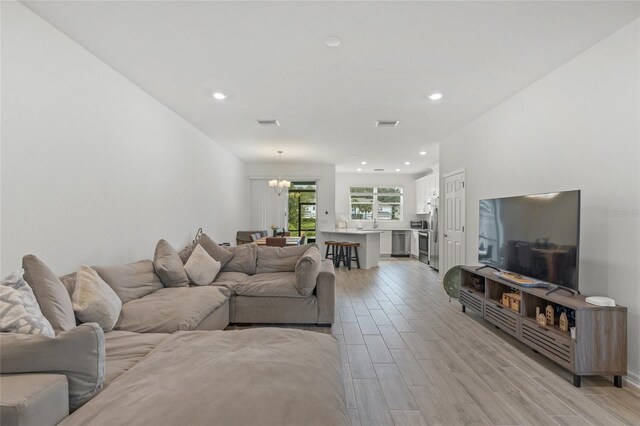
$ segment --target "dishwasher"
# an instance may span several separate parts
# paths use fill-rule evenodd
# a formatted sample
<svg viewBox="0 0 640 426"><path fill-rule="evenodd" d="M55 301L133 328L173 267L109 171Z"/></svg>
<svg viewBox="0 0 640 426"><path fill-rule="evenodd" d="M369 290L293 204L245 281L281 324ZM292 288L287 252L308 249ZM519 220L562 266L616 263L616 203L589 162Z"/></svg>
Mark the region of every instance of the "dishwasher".
<svg viewBox="0 0 640 426"><path fill-rule="evenodd" d="M411 236L410 231L392 231L392 249L391 256L398 257L409 257L410 255Z"/></svg>

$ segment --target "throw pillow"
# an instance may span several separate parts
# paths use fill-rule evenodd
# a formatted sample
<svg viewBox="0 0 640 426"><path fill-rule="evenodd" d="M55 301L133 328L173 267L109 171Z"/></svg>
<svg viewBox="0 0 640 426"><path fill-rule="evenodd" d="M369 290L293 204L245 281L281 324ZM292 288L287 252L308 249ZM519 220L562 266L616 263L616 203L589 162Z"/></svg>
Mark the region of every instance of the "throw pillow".
<svg viewBox="0 0 640 426"><path fill-rule="evenodd" d="M65 287L59 279L40 259L33 255L25 255L22 260L22 264L24 271L24 279L31 287L42 312L45 317L50 323L57 334L63 331L67 331L76 327L76 321L72 305L71 299Z"/></svg>
<svg viewBox="0 0 640 426"><path fill-rule="evenodd" d="M219 245L214 241L207 235L204 233L198 241L198 244L214 259L221 263L222 269L233 257L233 253L225 248Z"/></svg>
<svg viewBox="0 0 640 426"><path fill-rule="evenodd" d="M83 323L96 323L106 332L112 330L118 320L122 306L122 302L118 296L113 290L98 274L94 269L83 265L76 275L76 285L72 296L73 308L78 319Z"/></svg>
<svg viewBox="0 0 640 426"><path fill-rule="evenodd" d="M194 285L210 285L215 279L221 268L221 263L209 255L202 246L198 244L193 251L193 252L184 267L189 278Z"/></svg>
<svg viewBox="0 0 640 426"><path fill-rule="evenodd" d="M32 290L22 277L22 271L18 271L3 280L0 284L0 332L27 334L40 334L49 337L55 337L55 333L52 326L42 313Z"/></svg>
<svg viewBox="0 0 640 426"><path fill-rule="evenodd" d="M166 240L162 239L157 244L154 255L154 264L155 272L163 283L165 287L187 287L189 284L189 280L185 271L183 262L177 252Z"/></svg>
<svg viewBox="0 0 640 426"><path fill-rule="evenodd" d="M295 284L297 289L300 294L307 296L311 295L316 286L317 279L320 269L322 258L319 249L315 246L311 246L299 260L296 265L294 274L295 278Z"/></svg>

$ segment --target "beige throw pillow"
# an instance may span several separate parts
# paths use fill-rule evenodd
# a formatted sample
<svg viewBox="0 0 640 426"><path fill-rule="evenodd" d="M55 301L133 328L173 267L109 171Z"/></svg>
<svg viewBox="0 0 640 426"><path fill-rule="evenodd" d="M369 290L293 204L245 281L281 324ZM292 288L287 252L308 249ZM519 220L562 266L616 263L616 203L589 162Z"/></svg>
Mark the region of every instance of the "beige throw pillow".
<svg viewBox="0 0 640 426"><path fill-rule="evenodd" d="M77 318L83 323L87 323L91 322L96 323L106 332L112 330L118 320L122 307L122 303L119 297L99 275L94 269L83 265L76 275L76 284L72 298L73 308Z"/></svg>
<svg viewBox="0 0 640 426"><path fill-rule="evenodd" d="M184 267L187 274L192 283L196 285L210 285L215 279L221 268L221 263L210 256L202 246L198 244L193 251Z"/></svg>
<svg viewBox="0 0 640 426"><path fill-rule="evenodd" d="M154 265L155 271L166 288L167 287L187 287L189 284L189 280L185 271L183 263L177 252L166 240L162 239L157 244L154 255Z"/></svg>

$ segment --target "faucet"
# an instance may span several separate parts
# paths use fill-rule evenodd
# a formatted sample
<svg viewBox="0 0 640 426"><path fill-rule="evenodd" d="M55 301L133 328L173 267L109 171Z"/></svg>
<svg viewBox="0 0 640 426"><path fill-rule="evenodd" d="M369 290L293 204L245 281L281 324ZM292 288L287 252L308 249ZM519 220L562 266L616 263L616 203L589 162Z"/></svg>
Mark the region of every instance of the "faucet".
<svg viewBox="0 0 640 426"><path fill-rule="evenodd" d="M374 218L373 221L373 228L376 229L378 228L378 224L376 218Z"/></svg>

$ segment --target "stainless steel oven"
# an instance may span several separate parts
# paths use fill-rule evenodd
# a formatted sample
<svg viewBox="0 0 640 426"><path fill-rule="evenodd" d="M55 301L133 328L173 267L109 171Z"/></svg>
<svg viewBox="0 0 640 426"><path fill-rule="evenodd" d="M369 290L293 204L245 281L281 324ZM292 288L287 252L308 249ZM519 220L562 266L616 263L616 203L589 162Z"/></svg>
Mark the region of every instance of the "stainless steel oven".
<svg viewBox="0 0 640 426"><path fill-rule="evenodd" d="M418 260L426 264L429 264L429 231L424 232L418 232L419 242L419 253Z"/></svg>

